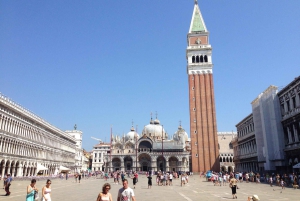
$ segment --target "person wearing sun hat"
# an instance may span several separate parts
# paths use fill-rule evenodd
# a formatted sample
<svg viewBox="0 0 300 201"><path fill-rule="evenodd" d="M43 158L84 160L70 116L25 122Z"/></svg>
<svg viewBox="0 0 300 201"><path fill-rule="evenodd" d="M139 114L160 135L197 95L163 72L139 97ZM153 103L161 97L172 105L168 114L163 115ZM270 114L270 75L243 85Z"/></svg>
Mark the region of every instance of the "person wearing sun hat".
<svg viewBox="0 0 300 201"><path fill-rule="evenodd" d="M249 196L247 201L256 201L260 200L258 196L259 195L252 195L254 196Z"/></svg>

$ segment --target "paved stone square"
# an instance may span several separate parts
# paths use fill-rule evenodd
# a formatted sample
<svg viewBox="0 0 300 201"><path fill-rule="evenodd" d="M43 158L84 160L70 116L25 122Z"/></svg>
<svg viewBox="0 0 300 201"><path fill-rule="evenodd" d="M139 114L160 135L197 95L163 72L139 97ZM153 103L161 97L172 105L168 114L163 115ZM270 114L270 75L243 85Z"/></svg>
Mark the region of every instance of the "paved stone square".
<svg viewBox="0 0 300 201"><path fill-rule="evenodd" d="M189 179L189 183L182 187L181 187L178 179L173 181L173 186L156 186L154 178L152 189L147 189L147 179L145 175L140 175L135 191L137 201L151 201L155 200L164 201L181 201L185 200L190 201L207 200L211 201L228 200L232 200L231 190L228 186L215 186L210 182L206 182L204 178L199 178L199 176L195 175ZM99 192L101 191L102 185L106 182L102 179L96 179L92 178L88 179L83 179L80 184L75 182L71 177L68 181L57 179L52 180L52 200L55 201L59 200L62 201L95 201ZM273 201L294 201L299 200L300 190L296 190L289 188L282 191L280 187L271 187L266 184L244 183L239 183L238 200L246 201L249 194L250 195L257 194L262 201L268 200ZM15 181L12 183L11 190L12 194L9 196L4 196L4 188L0 194L0 201L20 201L25 200L26 190L26 186L30 183L29 179L28 181ZM111 191L113 199L115 201L117 200L117 190L123 186L114 184L112 178L109 181L112 187ZM40 191L46 182L45 180L37 182L37 186ZM129 180L130 187L132 187L132 179Z"/></svg>

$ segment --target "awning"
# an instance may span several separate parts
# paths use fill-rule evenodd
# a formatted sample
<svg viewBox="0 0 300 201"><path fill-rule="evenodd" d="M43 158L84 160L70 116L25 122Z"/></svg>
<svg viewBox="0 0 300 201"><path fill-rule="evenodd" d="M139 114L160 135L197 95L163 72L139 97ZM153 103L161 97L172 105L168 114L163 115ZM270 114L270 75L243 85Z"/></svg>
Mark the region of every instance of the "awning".
<svg viewBox="0 0 300 201"><path fill-rule="evenodd" d="M299 163L295 165L294 164L293 168L300 168L300 163Z"/></svg>
<svg viewBox="0 0 300 201"><path fill-rule="evenodd" d="M67 171L72 170L68 168L63 166L60 166L59 170L62 171Z"/></svg>
<svg viewBox="0 0 300 201"><path fill-rule="evenodd" d="M38 163L37 166L37 172L44 170L48 170L48 168Z"/></svg>

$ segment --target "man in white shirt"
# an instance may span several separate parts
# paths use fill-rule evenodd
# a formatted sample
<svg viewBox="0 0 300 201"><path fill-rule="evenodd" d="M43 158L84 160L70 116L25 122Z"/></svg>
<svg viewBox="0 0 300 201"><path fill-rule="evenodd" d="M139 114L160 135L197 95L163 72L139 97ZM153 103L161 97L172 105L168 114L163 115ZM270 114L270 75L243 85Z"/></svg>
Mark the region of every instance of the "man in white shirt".
<svg viewBox="0 0 300 201"><path fill-rule="evenodd" d="M172 185L173 174L170 174L169 177L169 185Z"/></svg>
<svg viewBox="0 0 300 201"><path fill-rule="evenodd" d="M128 183L127 179L124 179L123 182L123 188L119 189L118 194L118 196L117 201L136 201L133 189L132 190L129 186L128 188Z"/></svg>

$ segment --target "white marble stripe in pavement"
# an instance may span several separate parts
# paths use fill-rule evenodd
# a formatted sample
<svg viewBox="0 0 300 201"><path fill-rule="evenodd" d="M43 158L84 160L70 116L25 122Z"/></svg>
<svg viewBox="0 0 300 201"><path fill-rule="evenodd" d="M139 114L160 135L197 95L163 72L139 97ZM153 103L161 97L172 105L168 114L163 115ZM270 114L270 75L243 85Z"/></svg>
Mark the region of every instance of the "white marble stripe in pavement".
<svg viewBox="0 0 300 201"><path fill-rule="evenodd" d="M181 193L178 194L180 195L184 198L189 201L192 201L192 199L188 198L188 197Z"/></svg>

